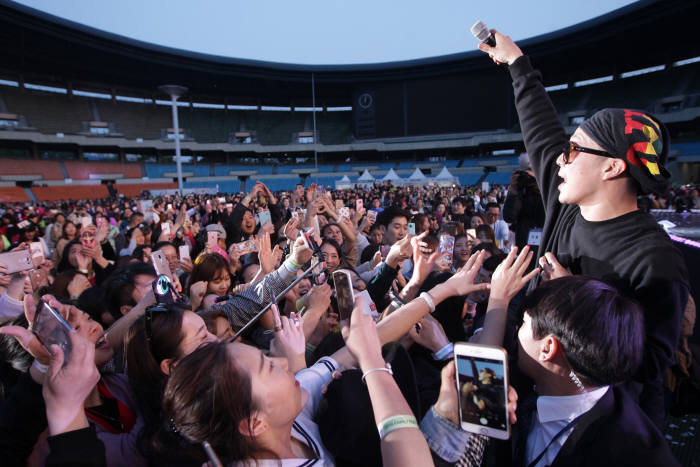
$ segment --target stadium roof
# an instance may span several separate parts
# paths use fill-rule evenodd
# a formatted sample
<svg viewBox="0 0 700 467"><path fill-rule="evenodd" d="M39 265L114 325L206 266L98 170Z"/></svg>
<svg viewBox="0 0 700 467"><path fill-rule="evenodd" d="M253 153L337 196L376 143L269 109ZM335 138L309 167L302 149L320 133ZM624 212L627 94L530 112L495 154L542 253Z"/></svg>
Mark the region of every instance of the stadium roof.
<svg viewBox="0 0 700 467"><path fill-rule="evenodd" d="M166 83L182 84L188 87L191 95L226 99L230 102L269 105L293 102L297 105L307 105L310 97L310 75L314 74L317 93L327 105L348 105L357 84L384 81L397 81L490 69L492 73L502 73L479 51L409 61L361 65L295 65L239 59L191 52L138 41L71 22L7 0L0 0L0 41L14 46L1 48L0 74L48 84L102 88L154 94L158 85ZM644 0L573 26L518 42L524 51L532 57L550 84L598 77L606 74L658 65L699 55L695 30L700 13L700 0Z"/></svg>

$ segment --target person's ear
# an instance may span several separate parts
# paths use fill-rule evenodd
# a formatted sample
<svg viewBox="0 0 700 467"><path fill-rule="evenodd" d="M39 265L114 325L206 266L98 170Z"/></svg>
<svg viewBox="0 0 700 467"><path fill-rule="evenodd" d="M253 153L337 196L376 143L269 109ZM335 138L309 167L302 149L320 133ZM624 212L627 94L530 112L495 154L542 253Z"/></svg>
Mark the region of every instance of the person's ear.
<svg viewBox="0 0 700 467"><path fill-rule="evenodd" d="M609 158L606 165L604 166L603 175L603 180L608 180L616 178L622 175L625 171L627 167L627 164L625 160L618 158Z"/></svg>
<svg viewBox="0 0 700 467"><path fill-rule="evenodd" d="M549 335L544 338L540 347L539 358L540 362L548 362L552 360L561 350L561 345L556 337Z"/></svg>
<svg viewBox="0 0 700 467"><path fill-rule="evenodd" d="M239 422L238 429L239 433L244 436L252 438L256 437L261 435L267 431L269 427L268 423L265 420L260 414L256 413L245 419L244 419Z"/></svg>
<svg viewBox="0 0 700 467"><path fill-rule="evenodd" d="M160 368L162 373L168 376L169 376L171 372L175 365L173 359L165 359L160 362Z"/></svg>
<svg viewBox="0 0 700 467"><path fill-rule="evenodd" d="M127 305L124 305L120 306L120 312L122 316L126 315L132 308L132 306Z"/></svg>

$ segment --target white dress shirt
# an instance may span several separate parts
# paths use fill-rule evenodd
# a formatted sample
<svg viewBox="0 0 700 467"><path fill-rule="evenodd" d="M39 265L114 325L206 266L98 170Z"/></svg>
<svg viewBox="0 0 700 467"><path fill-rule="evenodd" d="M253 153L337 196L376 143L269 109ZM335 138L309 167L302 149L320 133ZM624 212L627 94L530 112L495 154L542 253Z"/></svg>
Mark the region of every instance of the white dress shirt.
<svg viewBox="0 0 700 467"><path fill-rule="evenodd" d="M537 399L537 415L534 419L532 428L527 439L525 457L528 466L548 445L554 436L575 418L591 409L608 390L610 386L604 386L586 393L569 396L542 396ZM547 450L535 467L551 465L573 430L573 426L557 438Z"/></svg>

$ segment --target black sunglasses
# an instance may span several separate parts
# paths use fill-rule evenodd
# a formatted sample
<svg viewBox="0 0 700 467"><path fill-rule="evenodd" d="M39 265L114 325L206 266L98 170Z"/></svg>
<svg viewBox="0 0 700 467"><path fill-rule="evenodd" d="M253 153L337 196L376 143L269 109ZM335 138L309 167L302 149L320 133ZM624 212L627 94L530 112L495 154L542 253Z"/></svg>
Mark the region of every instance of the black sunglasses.
<svg viewBox="0 0 700 467"><path fill-rule="evenodd" d="M588 153L604 157L608 157L612 158L616 157L605 151L588 148L579 146L574 144L573 142L569 141L565 145L562 151L564 155L564 159L566 164L570 164L572 162L571 157L572 152L576 151Z"/></svg>

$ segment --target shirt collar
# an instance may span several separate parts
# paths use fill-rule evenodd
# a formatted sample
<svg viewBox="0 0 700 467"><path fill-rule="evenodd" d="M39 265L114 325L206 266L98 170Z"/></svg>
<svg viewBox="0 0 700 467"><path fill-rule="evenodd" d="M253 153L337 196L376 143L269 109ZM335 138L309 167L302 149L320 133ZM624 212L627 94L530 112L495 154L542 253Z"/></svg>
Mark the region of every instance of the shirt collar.
<svg viewBox="0 0 700 467"><path fill-rule="evenodd" d="M590 410L607 391L610 386L604 386L586 393L568 396L540 396L537 400L537 412L539 423L545 423L560 420L569 421Z"/></svg>

